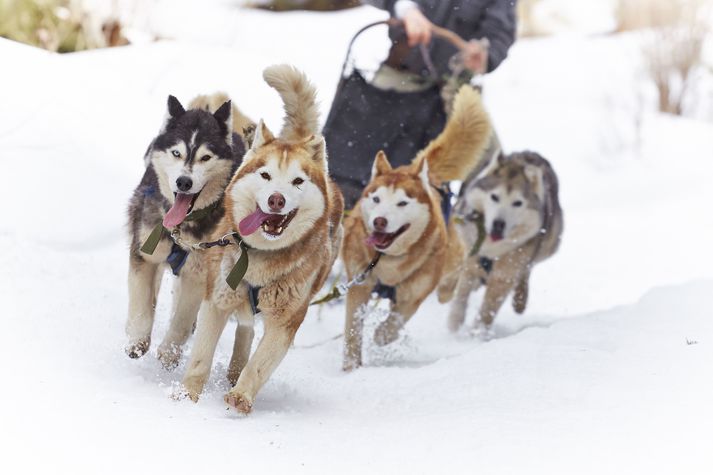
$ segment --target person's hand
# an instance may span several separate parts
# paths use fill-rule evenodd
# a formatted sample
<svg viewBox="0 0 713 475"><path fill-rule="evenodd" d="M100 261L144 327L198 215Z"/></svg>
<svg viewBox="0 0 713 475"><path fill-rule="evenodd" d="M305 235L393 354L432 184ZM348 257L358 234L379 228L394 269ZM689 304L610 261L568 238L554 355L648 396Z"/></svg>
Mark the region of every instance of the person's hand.
<svg viewBox="0 0 713 475"><path fill-rule="evenodd" d="M482 40L470 40L466 49L462 51L463 59L463 63L466 68L477 74L482 74L486 72L488 63L488 43Z"/></svg>
<svg viewBox="0 0 713 475"><path fill-rule="evenodd" d="M421 44L427 45L431 41L432 31L432 24L423 14L418 8L411 8L404 13L402 18L405 28L408 40L408 45L411 47Z"/></svg>

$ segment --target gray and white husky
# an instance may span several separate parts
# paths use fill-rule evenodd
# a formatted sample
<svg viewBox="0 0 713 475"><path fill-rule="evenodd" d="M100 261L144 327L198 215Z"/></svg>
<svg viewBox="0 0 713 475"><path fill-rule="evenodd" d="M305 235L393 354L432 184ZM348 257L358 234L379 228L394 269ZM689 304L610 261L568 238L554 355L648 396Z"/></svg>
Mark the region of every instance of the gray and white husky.
<svg viewBox="0 0 713 475"><path fill-rule="evenodd" d="M224 212L221 206L225 188L240 162L245 150L242 138L236 131L249 121L235 108L224 94L195 97L187 111L175 97L169 95L167 116L159 133L148 148L145 158L147 165L145 172L129 203L130 256L129 269L129 312L126 327L128 338L126 353L133 358L139 358L147 352L150 346L156 300L164 268L170 267L177 278L174 285L174 297L170 327L158 351L159 358L168 369L177 365L181 349L193 329L205 284L205 273L194 256L190 244L204 241L210 236ZM153 234L153 246L146 247Z"/></svg>
<svg viewBox="0 0 713 475"><path fill-rule="evenodd" d="M523 313L526 307L530 274L535 264L550 257L557 251L563 229L563 217L558 196L558 178L547 160L532 151L507 155L499 154L480 174L464 181L454 212L458 229L466 245L467 255L451 309L448 324L450 331L457 331L463 323L470 293L485 284L486 291L476 326L489 327L509 293L514 290L513 305L516 313Z"/></svg>

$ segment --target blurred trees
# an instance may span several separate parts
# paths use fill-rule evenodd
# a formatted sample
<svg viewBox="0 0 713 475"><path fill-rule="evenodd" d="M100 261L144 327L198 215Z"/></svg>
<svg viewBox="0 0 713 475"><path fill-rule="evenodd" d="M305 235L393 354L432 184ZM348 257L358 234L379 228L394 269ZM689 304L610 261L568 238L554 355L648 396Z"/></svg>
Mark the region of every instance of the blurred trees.
<svg viewBox="0 0 713 475"><path fill-rule="evenodd" d="M618 31L625 31L644 28L644 43L642 49L648 74L656 87L658 95L658 106L660 111L677 115L683 115L686 99L696 80L697 72L705 71L702 55L704 42L709 33L710 3L706 0L620 0L617 12Z"/></svg>
<svg viewBox="0 0 713 475"><path fill-rule="evenodd" d="M119 46L129 43L123 35L121 23L115 19L108 19L102 23L92 18L83 8L79 0L0 0L0 36L55 52L64 53L109 46Z"/></svg>

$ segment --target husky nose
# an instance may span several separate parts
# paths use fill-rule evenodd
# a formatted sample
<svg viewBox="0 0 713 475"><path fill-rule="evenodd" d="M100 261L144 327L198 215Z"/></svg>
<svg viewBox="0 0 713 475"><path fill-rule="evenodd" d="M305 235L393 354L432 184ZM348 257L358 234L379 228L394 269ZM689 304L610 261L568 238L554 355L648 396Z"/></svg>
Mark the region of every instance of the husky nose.
<svg viewBox="0 0 713 475"><path fill-rule="evenodd" d="M379 232L383 232L387 228L388 222L386 218L382 217L378 217L373 220L374 229Z"/></svg>
<svg viewBox="0 0 713 475"><path fill-rule="evenodd" d="M183 192L186 192L191 189L193 184L192 179L186 176L181 176L176 180L176 184L179 190Z"/></svg>
<svg viewBox="0 0 713 475"><path fill-rule="evenodd" d="M277 212L281 211L284 207L286 203L285 197L281 193L275 192L268 199L268 205L272 211Z"/></svg>
<svg viewBox="0 0 713 475"><path fill-rule="evenodd" d="M491 237L498 239L502 239L506 225L505 221L501 219L497 219L493 221L491 232Z"/></svg>

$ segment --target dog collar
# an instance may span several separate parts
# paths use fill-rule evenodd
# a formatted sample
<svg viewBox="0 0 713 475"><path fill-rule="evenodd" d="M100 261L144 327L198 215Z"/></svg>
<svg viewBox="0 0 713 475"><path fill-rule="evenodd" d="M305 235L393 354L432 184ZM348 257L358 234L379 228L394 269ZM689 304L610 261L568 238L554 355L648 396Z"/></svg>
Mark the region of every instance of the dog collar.
<svg viewBox="0 0 713 475"><path fill-rule="evenodd" d="M158 244L163 236L164 231L169 232L160 221L154 228L140 249L143 252L152 256ZM200 221L206 217L220 204L221 200L218 200L206 207L198 210L193 211L187 215L184 221Z"/></svg>

